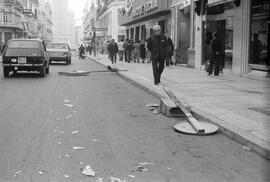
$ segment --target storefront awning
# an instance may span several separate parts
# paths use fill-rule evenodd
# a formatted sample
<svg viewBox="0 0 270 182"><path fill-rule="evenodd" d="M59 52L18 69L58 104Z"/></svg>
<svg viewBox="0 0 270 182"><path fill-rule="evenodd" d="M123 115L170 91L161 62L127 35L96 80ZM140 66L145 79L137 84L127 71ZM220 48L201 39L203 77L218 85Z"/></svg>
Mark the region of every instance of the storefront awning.
<svg viewBox="0 0 270 182"><path fill-rule="evenodd" d="M121 24L120 26L127 26L132 25L137 23L146 21L150 19L156 18L162 16L164 16L170 14L171 10L166 10L162 11L159 11L150 15L139 18L136 19L126 23Z"/></svg>
<svg viewBox="0 0 270 182"><path fill-rule="evenodd" d="M207 5L210 6L214 6L225 3L235 1L233 0L208 0L208 1Z"/></svg>

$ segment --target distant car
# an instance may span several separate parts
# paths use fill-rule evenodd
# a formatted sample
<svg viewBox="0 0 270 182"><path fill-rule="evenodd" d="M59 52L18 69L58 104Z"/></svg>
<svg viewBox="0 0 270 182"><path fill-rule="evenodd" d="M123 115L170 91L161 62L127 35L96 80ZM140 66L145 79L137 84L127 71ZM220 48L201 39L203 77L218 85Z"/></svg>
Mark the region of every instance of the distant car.
<svg viewBox="0 0 270 182"><path fill-rule="evenodd" d="M49 55L47 51L46 52L46 47L44 41L37 39L12 39L10 40L9 40L7 45L3 53L2 60L3 71L4 77L9 77L9 73L13 71L14 75L15 74L19 71L37 71L39 72L41 77L44 77L46 73L49 73Z"/></svg>
<svg viewBox="0 0 270 182"><path fill-rule="evenodd" d="M65 61L67 65L70 64L71 64L71 50L68 44L66 43L52 42L48 42L46 46L49 53L50 59L50 64L53 61Z"/></svg>

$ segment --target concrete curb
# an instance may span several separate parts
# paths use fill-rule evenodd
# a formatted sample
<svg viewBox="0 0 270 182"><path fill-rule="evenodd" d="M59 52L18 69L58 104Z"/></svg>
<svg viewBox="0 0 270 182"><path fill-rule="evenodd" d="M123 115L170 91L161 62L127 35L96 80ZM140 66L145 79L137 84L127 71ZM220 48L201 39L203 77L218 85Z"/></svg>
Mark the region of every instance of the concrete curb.
<svg viewBox="0 0 270 182"><path fill-rule="evenodd" d="M248 133L229 124L218 118L195 107L191 106L191 111L195 118L200 118L204 120L208 121L217 125L220 127L220 132L239 143L250 148L251 150L264 157L268 159L270 159L270 144L263 140ZM132 75L126 72L119 72L118 75L122 78L130 82L134 85L139 87L158 98L163 98L165 97L156 86L152 85L151 85L145 81L144 81L137 76L136 75ZM107 65L105 65L98 61L90 57L88 57L92 60L101 65L105 67L107 67ZM182 103L186 106L190 106L187 102Z"/></svg>

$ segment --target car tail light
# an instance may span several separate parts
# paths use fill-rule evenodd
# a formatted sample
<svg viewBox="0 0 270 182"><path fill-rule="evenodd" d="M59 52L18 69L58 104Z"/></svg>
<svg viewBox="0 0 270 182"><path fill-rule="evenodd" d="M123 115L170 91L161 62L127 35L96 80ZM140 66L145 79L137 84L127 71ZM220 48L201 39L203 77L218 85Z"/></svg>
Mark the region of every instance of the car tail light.
<svg viewBox="0 0 270 182"><path fill-rule="evenodd" d="M12 58L11 61L12 63L16 63L17 61L17 59L16 58Z"/></svg>

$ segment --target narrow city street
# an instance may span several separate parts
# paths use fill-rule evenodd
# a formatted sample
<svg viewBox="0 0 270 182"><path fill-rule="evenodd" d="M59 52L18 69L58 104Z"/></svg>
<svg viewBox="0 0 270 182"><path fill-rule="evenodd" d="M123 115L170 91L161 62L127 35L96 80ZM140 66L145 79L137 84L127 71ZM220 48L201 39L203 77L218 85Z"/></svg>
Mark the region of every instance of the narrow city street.
<svg viewBox="0 0 270 182"><path fill-rule="evenodd" d="M269 171L270 167L270 162L266 159L251 151L222 134L207 136L197 136L180 134L174 131L173 127L181 118L168 118L161 114L154 114L146 105L150 103L159 103L159 99L145 91L120 78L116 73L109 72L91 73L87 76L70 76L58 75L58 72L81 70L104 70L105 68L87 58L79 60L74 54L71 65L59 64L50 64L50 73L43 78L33 73L23 73L4 79L1 68L0 76L0 182L7 182L87 182L91 181L104 182L118 181L135 182L178 182L182 181L221 182L266 182L270 181ZM84 175L83 170L89 166L96 175L92 177Z"/></svg>

